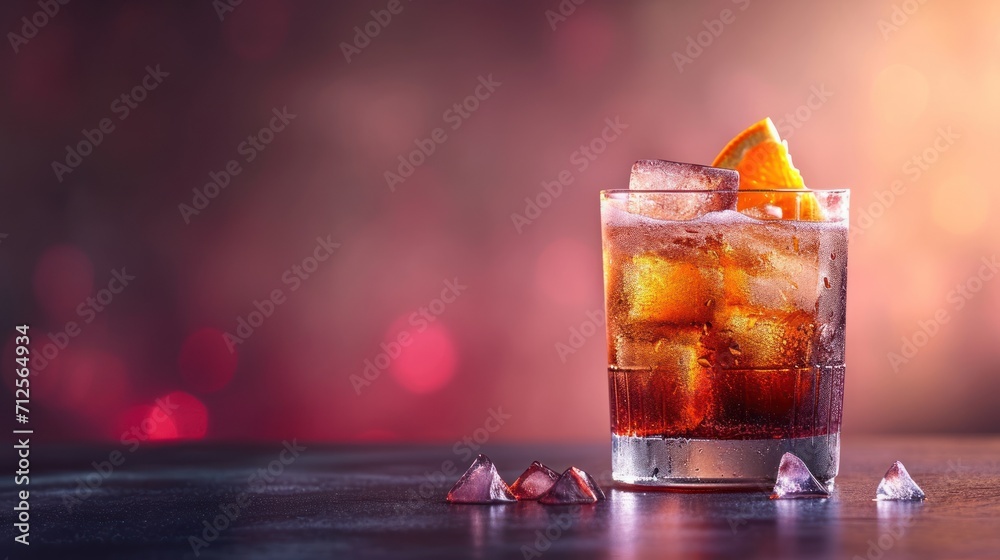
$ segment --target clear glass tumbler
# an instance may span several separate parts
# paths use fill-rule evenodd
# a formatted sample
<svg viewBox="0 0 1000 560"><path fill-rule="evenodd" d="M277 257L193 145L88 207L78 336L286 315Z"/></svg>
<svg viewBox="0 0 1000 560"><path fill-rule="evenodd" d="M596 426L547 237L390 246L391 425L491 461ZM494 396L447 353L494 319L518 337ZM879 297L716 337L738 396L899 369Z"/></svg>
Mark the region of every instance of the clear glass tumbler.
<svg viewBox="0 0 1000 560"><path fill-rule="evenodd" d="M627 484L697 488L765 486L774 482L781 455L789 451L801 457L819 480L831 484L838 471L845 364L845 320L849 190L812 191L775 189L728 191L659 191L613 190L601 192L602 231L608 338L610 404L614 479ZM771 212L763 201L780 199L784 211Z"/></svg>

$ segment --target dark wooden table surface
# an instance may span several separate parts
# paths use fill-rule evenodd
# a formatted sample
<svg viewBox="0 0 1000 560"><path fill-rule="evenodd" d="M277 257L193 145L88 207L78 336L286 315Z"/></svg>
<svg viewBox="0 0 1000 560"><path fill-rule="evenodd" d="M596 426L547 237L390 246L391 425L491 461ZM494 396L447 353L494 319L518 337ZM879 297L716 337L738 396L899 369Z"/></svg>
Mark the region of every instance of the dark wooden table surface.
<svg viewBox="0 0 1000 560"><path fill-rule="evenodd" d="M283 558L823 558L887 560L894 558L1000 558L1000 438L892 437L846 437L834 497L819 501L770 501L766 492L699 494L630 491L609 487L609 501L589 506L542 506L534 502L495 506L448 505L442 498L469 461L446 446L383 445L335 446L298 443L302 449L284 451L281 443L250 446L209 445L141 448L53 447L32 449L30 547L14 544L11 512L15 502L12 476L0 483L5 520L1 532L9 558ZM607 482L610 461L608 445L488 445L485 449L509 482L535 458L559 469L575 464ZM894 459L902 460L929 497L924 503L877 503L871 500L883 473Z"/></svg>

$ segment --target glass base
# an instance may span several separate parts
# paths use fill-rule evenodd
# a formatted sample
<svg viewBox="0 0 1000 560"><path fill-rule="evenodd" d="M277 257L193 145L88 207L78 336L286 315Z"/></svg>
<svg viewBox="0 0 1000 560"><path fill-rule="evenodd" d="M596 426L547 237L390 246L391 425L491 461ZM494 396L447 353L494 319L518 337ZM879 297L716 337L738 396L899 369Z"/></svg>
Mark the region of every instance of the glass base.
<svg viewBox="0 0 1000 560"><path fill-rule="evenodd" d="M817 479L831 487L838 472L840 448L840 432L833 434L802 438L755 440L717 440L677 438L620 436L612 434L612 468L614 480L626 484L644 486L671 487L682 489L747 489L770 490L773 486L781 456L786 452L791 452L803 460Z"/></svg>

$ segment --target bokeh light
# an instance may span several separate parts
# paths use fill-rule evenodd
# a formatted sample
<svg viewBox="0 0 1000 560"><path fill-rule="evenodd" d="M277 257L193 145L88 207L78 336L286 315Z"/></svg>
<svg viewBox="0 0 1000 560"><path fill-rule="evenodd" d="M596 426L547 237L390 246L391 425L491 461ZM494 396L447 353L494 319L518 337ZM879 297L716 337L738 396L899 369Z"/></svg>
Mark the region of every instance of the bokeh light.
<svg viewBox="0 0 1000 560"><path fill-rule="evenodd" d="M197 440L205 437L208 429L208 412L206 406L197 397L182 391L174 391L155 398L152 403L145 403L129 407L119 416L114 433L115 439L120 439L123 443L127 441L139 444L148 441Z"/></svg>
<svg viewBox="0 0 1000 560"><path fill-rule="evenodd" d="M420 395L435 392L449 383L454 375L459 360L453 338L448 328L437 322L428 324L422 331L419 327L408 330L411 342L403 347L397 358L392 361L390 370L395 380L404 388L412 393ZM390 330L391 334L400 331Z"/></svg>
<svg viewBox="0 0 1000 560"><path fill-rule="evenodd" d="M129 407L119 417L116 428L112 435L113 439L117 440L126 445L136 446L149 441L175 440L179 436L172 417L162 406L143 404Z"/></svg>
<svg viewBox="0 0 1000 560"><path fill-rule="evenodd" d="M52 369L39 373L37 377L49 376L56 379L57 392L53 396L52 403L64 408L67 413L102 419L108 418L108 412L116 409L119 404L127 398L129 393L129 376L124 362L118 357L105 351L83 348L68 348L65 352L63 359L56 363Z"/></svg>
<svg viewBox="0 0 1000 560"><path fill-rule="evenodd" d="M184 341L181 347L178 362L180 373L186 384L201 393L211 393L224 388L232 379L237 367L238 357L238 350L235 344L231 350L223 332L213 328L201 328L190 334Z"/></svg>
<svg viewBox="0 0 1000 560"><path fill-rule="evenodd" d="M175 429L177 439L194 440L205 438L209 425L209 415L206 405L196 397L183 391L174 391L157 399L157 405L162 409L174 408L171 414L171 421Z"/></svg>

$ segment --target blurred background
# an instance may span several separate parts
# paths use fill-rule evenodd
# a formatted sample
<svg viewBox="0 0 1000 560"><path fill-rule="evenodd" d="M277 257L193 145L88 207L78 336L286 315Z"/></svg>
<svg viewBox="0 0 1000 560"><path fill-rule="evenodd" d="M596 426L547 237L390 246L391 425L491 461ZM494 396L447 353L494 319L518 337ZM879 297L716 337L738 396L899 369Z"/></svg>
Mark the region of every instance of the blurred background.
<svg viewBox="0 0 1000 560"><path fill-rule="evenodd" d="M845 428L847 432L985 432L1000 429L1000 279L992 279L1000 242L993 150L1000 142L1000 4L985 0L946 4L911 0L804 3L791 1L621 2L300 2L197 2L5 2L0 9L0 76L0 335L4 399L13 399L15 325L28 324L35 370L31 377L31 425L40 441L124 441L130 430L139 439L414 441L606 440L609 432L598 201L598 190L625 187L631 161L647 157L708 163L733 135L766 115L774 118L809 186L852 189Z"/></svg>

